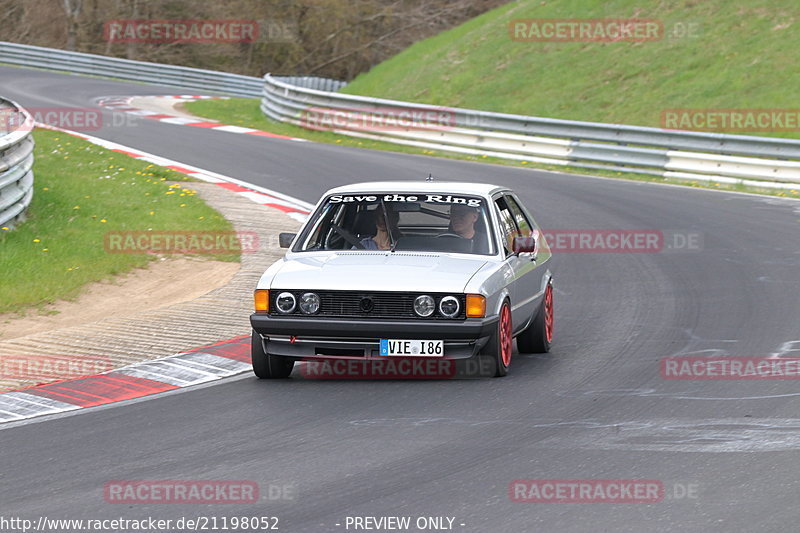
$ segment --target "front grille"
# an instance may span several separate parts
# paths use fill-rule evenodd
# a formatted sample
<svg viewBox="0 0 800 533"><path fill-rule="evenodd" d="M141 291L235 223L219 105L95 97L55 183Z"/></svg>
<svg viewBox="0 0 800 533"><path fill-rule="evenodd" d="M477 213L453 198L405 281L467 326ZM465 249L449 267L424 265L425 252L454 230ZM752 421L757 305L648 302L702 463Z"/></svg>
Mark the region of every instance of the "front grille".
<svg viewBox="0 0 800 533"><path fill-rule="evenodd" d="M301 294L309 291L270 289L270 314L277 316L317 316L345 318L374 318L378 319L397 318L402 318L424 320L456 320L465 318L465 295L461 294L441 293L358 291L340 291L320 290L310 291L316 293L320 298L321 303L319 312L314 315L305 315L298 310L289 315L285 315L277 311L276 301L279 294L283 292L291 292L299 302ZM423 318L416 315L413 310L413 302L420 294L427 294L433 297L436 302L437 309L431 317ZM446 318L438 312L438 305L441 298L450 295L455 296L460 301L460 312L455 318ZM372 309L368 312L362 310L361 305L362 299L370 299L372 303Z"/></svg>

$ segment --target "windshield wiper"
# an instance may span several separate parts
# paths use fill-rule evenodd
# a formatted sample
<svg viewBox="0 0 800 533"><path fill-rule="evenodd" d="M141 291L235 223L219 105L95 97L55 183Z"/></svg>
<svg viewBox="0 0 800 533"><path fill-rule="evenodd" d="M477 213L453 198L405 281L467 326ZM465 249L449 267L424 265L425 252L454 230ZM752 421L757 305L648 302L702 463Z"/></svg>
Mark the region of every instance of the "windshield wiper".
<svg viewBox="0 0 800 533"><path fill-rule="evenodd" d="M382 195L380 201L383 212L384 219L387 231L390 241L390 252L394 252L397 244L397 242L394 237L391 228L388 215L388 212L385 205Z"/></svg>

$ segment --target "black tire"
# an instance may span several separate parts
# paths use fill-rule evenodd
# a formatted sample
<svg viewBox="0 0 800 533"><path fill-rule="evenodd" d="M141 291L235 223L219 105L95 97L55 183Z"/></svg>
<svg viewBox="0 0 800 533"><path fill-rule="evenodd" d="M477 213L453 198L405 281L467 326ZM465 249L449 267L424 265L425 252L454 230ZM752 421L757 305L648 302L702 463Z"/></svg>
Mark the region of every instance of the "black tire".
<svg viewBox="0 0 800 533"><path fill-rule="evenodd" d="M544 296L536 315L533 319L530 324L517 338L517 342L520 353L549 353L552 344L554 319L553 292L552 281L547 286Z"/></svg>
<svg viewBox="0 0 800 533"><path fill-rule="evenodd" d="M251 337L251 357L254 374L261 379L284 379L289 377L292 371L294 364L294 360L279 356L271 355L265 352L260 335L253 331Z"/></svg>
<svg viewBox="0 0 800 533"><path fill-rule="evenodd" d="M511 360L511 354L513 350L513 345L511 317L509 301L505 301L502 306L495 329L485 346L481 349L480 356L489 359L493 362L495 368L494 377L502 377L507 375Z"/></svg>

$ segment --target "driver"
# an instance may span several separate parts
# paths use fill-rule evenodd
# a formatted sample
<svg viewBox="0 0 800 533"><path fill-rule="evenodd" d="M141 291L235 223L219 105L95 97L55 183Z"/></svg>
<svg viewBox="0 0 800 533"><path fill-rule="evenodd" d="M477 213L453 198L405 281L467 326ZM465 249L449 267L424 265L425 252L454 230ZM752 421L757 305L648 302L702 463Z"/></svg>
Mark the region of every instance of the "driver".
<svg viewBox="0 0 800 533"><path fill-rule="evenodd" d="M448 232L455 234L463 238L472 239L475 237L475 224L479 217L479 212L478 208L472 207L462 204L453 204L450 209L450 222Z"/></svg>

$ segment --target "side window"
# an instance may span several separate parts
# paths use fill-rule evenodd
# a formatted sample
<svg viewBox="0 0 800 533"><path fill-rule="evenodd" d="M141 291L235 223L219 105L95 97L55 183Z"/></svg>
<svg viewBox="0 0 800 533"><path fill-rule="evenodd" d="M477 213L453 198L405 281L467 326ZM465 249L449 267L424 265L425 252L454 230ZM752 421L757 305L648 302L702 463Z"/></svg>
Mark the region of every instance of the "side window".
<svg viewBox="0 0 800 533"><path fill-rule="evenodd" d="M514 216L506 200L506 197L501 197L494 200L498 211L502 234L502 243L507 255L511 253L514 239L514 237L518 235L518 229L514 219Z"/></svg>
<svg viewBox="0 0 800 533"><path fill-rule="evenodd" d="M532 225L513 196L506 196L505 198L521 236L528 237L534 233L533 223Z"/></svg>

